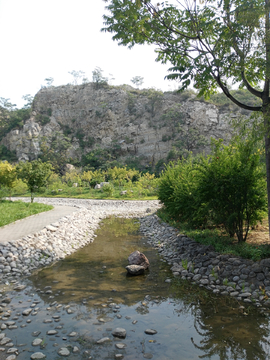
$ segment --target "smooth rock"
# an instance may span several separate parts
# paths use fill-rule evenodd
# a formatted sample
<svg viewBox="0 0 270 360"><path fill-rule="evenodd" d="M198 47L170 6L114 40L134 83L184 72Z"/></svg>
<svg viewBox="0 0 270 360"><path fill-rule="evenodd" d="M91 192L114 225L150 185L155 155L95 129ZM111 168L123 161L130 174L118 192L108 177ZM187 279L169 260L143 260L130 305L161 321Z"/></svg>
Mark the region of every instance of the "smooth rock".
<svg viewBox="0 0 270 360"><path fill-rule="evenodd" d="M32 359L30 360L45 359L46 357L46 355L40 352L35 352L37 353L32 354L30 358Z"/></svg>
<svg viewBox="0 0 270 360"><path fill-rule="evenodd" d="M121 338L125 338L126 336L126 330L123 328L117 328L112 331L112 335L115 337Z"/></svg>

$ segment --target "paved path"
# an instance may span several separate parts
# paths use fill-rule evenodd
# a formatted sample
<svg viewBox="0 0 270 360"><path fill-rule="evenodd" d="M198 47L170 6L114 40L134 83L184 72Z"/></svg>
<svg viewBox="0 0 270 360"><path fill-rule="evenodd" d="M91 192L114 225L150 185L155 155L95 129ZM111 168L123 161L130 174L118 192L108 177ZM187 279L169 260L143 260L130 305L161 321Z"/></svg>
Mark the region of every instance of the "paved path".
<svg viewBox="0 0 270 360"><path fill-rule="evenodd" d="M0 244L4 244L12 240L17 240L27 235L32 234L39 231L48 225L67 215L69 215L79 210L78 208L70 206L54 206L54 209L31 216L21 220L18 220L15 222L0 228Z"/></svg>

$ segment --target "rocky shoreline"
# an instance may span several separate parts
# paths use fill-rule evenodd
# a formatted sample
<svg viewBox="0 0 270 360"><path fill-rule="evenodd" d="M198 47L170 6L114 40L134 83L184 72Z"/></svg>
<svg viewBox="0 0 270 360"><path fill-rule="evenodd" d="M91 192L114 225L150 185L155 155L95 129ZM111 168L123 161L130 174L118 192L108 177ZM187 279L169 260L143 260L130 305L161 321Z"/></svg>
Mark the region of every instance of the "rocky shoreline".
<svg viewBox="0 0 270 360"><path fill-rule="evenodd" d="M257 262L228 255L222 255L214 251L212 247L199 244L183 235L179 234L176 229L162 222L154 213L160 206L159 201L121 201L74 199L40 198L36 201L54 205L67 205L77 207L72 215L63 217L56 223L50 224L40 231L4 245L0 245L0 271L2 285L7 282L18 283L22 276L28 276L35 270L40 267L48 266L90 243L94 241L95 233L100 221L108 216L113 215L129 218L136 217L140 218L142 234L147 237L148 243L157 249L159 253L170 265L174 276L191 281L217 294L228 295L246 303L253 304L258 307L270 307L270 259L265 259Z"/></svg>
<svg viewBox="0 0 270 360"><path fill-rule="evenodd" d="M181 235L176 229L161 221L156 214L141 219L141 231L148 239L148 243L155 247L167 262L172 265L171 269L174 276L188 280L217 294L230 296L246 303L253 304L258 307L270 307L270 259L264 259L258 262L228 255L223 255L215 252L213 247L200 244L184 235ZM167 279L168 283L172 280Z"/></svg>
<svg viewBox="0 0 270 360"><path fill-rule="evenodd" d="M161 221L155 213L160 206L159 201L105 201L62 199L38 199L38 201L54 205L71 205L75 207L72 215L63 217L56 223L50 224L38 232L0 246L0 269L2 277L0 285L0 359L11 360L16 360L18 355L24 352L26 357L33 360L46 358L46 353L39 351L34 352L35 348L45 349L45 338L44 331L33 321L35 327L30 337L32 346L25 344L18 344L17 340L10 335L10 330L15 331L20 328L29 327L35 316L39 316L48 327L45 335L55 342L53 346L58 348L57 353L60 357L79 354L85 358L92 359L89 351L80 349L77 340L81 335L72 330L65 331L63 319L65 314L73 316L76 311L74 304L63 305L57 302L55 297L60 293L54 293L52 285L36 290L49 298L46 306L41 305L41 300L30 291L23 282L23 277L27 276L37 269L51 264L94 241L95 233L101 220L111 215L129 218L140 218L140 231L150 245L156 248L161 256L161 260L170 264L173 276L190 281L217 294L230 296L249 304L253 304L263 311L270 306L270 288L269 284L270 272L270 258L257 263L251 261L218 254L211 247L201 245L181 234L174 228ZM121 306L117 304L110 298L107 304L97 305L112 308L117 320L123 316L118 313ZM111 334L117 331L117 336L115 346L117 352L126 347L125 343L120 342L119 331L119 326ZM96 341L98 345L112 341L107 331L102 337ZM24 292L24 297L19 295L18 306L12 305L12 301L16 299L11 291ZM144 334L156 334L157 330L147 329ZM113 356L117 359L123 359L123 353L118 353ZM99 325L106 321L101 317L95 324ZM171 282L173 277L169 277L164 281ZM53 330L49 327L58 321ZM149 295L146 295L144 302L149 300ZM81 304L88 303L86 298ZM137 324L135 319L131 324ZM124 320L130 319L127 315Z"/></svg>
<svg viewBox="0 0 270 360"><path fill-rule="evenodd" d="M63 217L57 222L48 225L43 229L33 234L30 234L17 240L10 241L6 244L0 244L0 270L1 282L5 283L9 280L18 280L23 276L29 276L35 270L41 267L48 266L92 242L96 236L95 232L99 226L99 222L106 217L113 215L129 218L140 217L148 213L155 212L160 206L158 201L112 201L100 200L102 201L91 200L38 198L35 201L53 205L65 205L74 206L74 214ZM29 201L27 198L23 200Z"/></svg>

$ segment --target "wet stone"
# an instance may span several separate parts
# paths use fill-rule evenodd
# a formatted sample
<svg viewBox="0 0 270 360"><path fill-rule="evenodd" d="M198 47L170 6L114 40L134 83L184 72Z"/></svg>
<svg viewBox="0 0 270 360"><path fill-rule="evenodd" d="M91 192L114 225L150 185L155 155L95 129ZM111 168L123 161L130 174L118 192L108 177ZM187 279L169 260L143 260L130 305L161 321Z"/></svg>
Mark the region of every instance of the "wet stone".
<svg viewBox="0 0 270 360"><path fill-rule="evenodd" d="M13 354L9 356L5 359L8 360L16 360L17 356Z"/></svg>
<svg viewBox="0 0 270 360"><path fill-rule="evenodd" d="M111 341L109 337L105 337L100 339L95 343L99 344L102 344L106 342Z"/></svg>
<svg viewBox="0 0 270 360"><path fill-rule="evenodd" d="M52 335L58 334L58 331L56 330L48 330L46 333L46 334L51 336Z"/></svg>
<svg viewBox="0 0 270 360"><path fill-rule="evenodd" d="M39 346L42 342L43 340L39 338L37 338L33 340L32 343L33 346Z"/></svg>
<svg viewBox="0 0 270 360"><path fill-rule="evenodd" d="M32 359L30 360L45 359L46 357L46 355L40 352L35 352L37 353L32 354L30 358Z"/></svg>
<svg viewBox="0 0 270 360"><path fill-rule="evenodd" d="M70 354L70 350L69 352L68 348L63 347L58 350L58 354L61 356L69 356Z"/></svg>
<svg viewBox="0 0 270 360"><path fill-rule="evenodd" d="M149 335L153 335L157 333L157 331L153 329L147 329L146 328L145 333Z"/></svg>
<svg viewBox="0 0 270 360"><path fill-rule="evenodd" d="M122 328L115 328L117 329L113 330L112 335L115 337L121 338L125 338L126 336L126 330Z"/></svg>

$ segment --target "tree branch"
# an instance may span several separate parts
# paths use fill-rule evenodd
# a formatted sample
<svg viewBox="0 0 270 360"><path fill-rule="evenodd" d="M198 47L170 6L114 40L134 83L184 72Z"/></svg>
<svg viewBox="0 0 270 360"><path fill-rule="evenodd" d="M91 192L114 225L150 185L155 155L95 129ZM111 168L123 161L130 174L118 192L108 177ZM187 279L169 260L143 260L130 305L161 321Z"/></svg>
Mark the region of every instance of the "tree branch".
<svg viewBox="0 0 270 360"><path fill-rule="evenodd" d="M246 78L244 70L241 71L241 76L244 83L248 91L255 96L258 97L262 99L262 92L257 90L251 86L251 85Z"/></svg>
<svg viewBox="0 0 270 360"><path fill-rule="evenodd" d="M251 111L262 111L262 106L255 107L253 106L246 105L240 102L232 96L225 84L223 84L221 80L219 75L217 76L214 75L214 77L220 87L225 95L234 103L238 106L244 109Z"/></svg>

